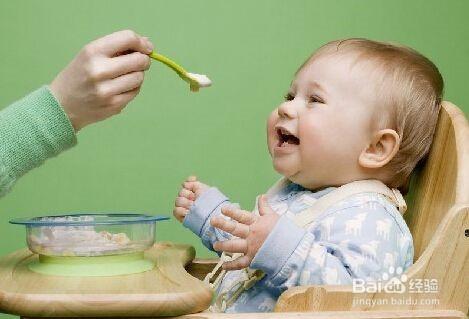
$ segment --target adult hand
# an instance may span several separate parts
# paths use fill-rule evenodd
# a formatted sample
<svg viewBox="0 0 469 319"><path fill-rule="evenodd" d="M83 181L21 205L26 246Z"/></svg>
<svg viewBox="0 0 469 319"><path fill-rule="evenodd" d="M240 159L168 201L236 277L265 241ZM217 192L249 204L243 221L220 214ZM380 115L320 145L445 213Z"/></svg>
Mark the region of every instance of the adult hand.
<svg viewBox="0 0 469 319"><path fill-rule="evenodd" d="M50 89L64 109L76 131L91 123L103 120L113 115L120 113L125 106L138 94L144 79L144 71L150 67L150 59L148 55L153 49L153 44L145 37L141 36L130 30L124 30L105 36L86 45L70 63L67 67L60 72L50 85Z"/></svg>

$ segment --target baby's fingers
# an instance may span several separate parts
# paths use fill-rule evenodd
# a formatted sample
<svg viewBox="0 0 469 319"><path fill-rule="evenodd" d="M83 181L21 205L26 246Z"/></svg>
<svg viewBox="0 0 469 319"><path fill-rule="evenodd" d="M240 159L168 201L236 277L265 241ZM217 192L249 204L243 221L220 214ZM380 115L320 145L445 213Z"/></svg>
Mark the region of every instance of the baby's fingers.
<svg viewBox="0 0 469 319"><path fill-rule="evenodd" d="M195 192L197 185L200 182L194 181L186 181L182 183L182 187L186 189L195 193Z"/></svg>
<svg viewBox="0 0 469 319"><path fill-rule="evenodd" d="M175 201L175 206L178 207L182 207L188 209L192 206L193 203L194 202L184 197L177 197Z"/></svg>
<svg viewBox="0 0 469 319"><path fill-rule="evenodd" d="M182 188L184 189L181 189L178 195L180 197L184 197L192 201L196 200L195 199L195 195L192 191Z"/></svg>
<svg viewBox="0 0 469 319"><path fill-rule="evenodd" d="M222 268L225 270L237 270L245 268L249 266L251 262L251 257L247 256L242 256L235 259L235 260L223 263Z"/></svg>
<svg viewBox="0 0 469 319"><path fill-rule="evenodd" d="M247 250L247 242L245 239L241 239L235 238L237 239L232 239L224 241L218 241L213 244L213 246L214 250L219 251L223 251L233 253L245 253Z"/></svg>
<svg viewBox="0 0 469 319"><path fill-rule="evenodd" d="M246 225L250 225L255 222L256 218L254 214L248 212L243 210L228 206L226 206L221 209L223 215L227 216L241 223Z"/></svg>
<svg viewBox="0 0 469 319"><path fill-rule="evenodd" d="M217 216L212 218L210 222L212 226L222 230L240 238L245 238L248 236L249 232L249 226L231 220L227 220L221 217Z"/></svg>
<svg viewBox="0 0 469 319"><path fill-rule="evenodd" d="M175 207L173 210L173 214L176 219L182 223L185 217L188 213L188 209L181 207Z"/></svg>
<svg viewBox="0 0 469 319"><path fill-rule="evenodd" d="M195 182L197 181L197 177L193 175L189 176L186 180L188 182Z"/></svg>

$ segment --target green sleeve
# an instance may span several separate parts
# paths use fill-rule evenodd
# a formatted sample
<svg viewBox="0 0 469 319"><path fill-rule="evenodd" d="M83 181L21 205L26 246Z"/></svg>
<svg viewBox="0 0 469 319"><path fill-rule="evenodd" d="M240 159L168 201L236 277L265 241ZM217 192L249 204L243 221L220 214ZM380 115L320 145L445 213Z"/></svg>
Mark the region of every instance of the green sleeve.
<svg viewBox="0 0 469 319"><path fill-rule="evenodd" d="M10 189L17 179L30 170L42 164L47 158L55 156L77 143L75 132L66 114L47 86L44 86L0 111L0 196L5 195Z"/></svg>

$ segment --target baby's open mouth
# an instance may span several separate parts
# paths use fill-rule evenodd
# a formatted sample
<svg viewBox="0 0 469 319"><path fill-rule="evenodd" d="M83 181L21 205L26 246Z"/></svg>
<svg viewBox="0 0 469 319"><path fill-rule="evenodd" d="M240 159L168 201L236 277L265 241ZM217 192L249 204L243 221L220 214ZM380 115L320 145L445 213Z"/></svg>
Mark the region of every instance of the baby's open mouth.
<svg viewBox="0 0 469 319"><path fill-rule="evenodd" d="M301 140L287 130L283 128L277 128L278 143L277 146L282 147L288 146L289 144L292 145L299 145Z"/></svg>

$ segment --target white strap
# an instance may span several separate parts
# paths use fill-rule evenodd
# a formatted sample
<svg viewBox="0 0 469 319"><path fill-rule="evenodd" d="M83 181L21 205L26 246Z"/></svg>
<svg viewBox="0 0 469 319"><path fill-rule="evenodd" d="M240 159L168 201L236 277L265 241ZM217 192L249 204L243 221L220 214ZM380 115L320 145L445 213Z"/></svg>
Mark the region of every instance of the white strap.
<svg viewBox="0 0 469 319"><path fill-rule="evenodd" d="M236 301L243 291L250 289L256 282L262 279L266 275L260 270L255 270L248 268L244 268L241 272L242 277L238 278L231 283L230 287L225 290L224 292L220 293L209 308L209 312L223 312ZM210 280L224 262L233 260L242 255L243 254L235 254L230 257L223 252L219 261L212 272L207 275L203 281L207 283L215 290L217 289L226 273L223 269L212 284ZM229 292L232 295L228 298Z"/></svg>
<svg viewBox="0 0 469 319"><path fill-rule="evenodd" d="M404 214L407 208L405 201L398 189L389 189L385 184L378 180L360 180L343 185L340 187L321 197L309 208L294 216L294 220L297 225L301 227L304 227L316 219L321 214L332 205L341 201L355 194L371 192L378 193L388 197L398 208L400 213Z"/></svg>
<svg viewBox="0 0 469 319"><path fill-rule="evenodd" d="M226 271L222 270L212 284L210 281L225 262L233 260L231 259L233 258L229 256L224 252L222 252L219 261L215 266L211 272L207 274L203 281L204 282L210 285L211 288L216 289L218 288L218 286Z"/></svg>

